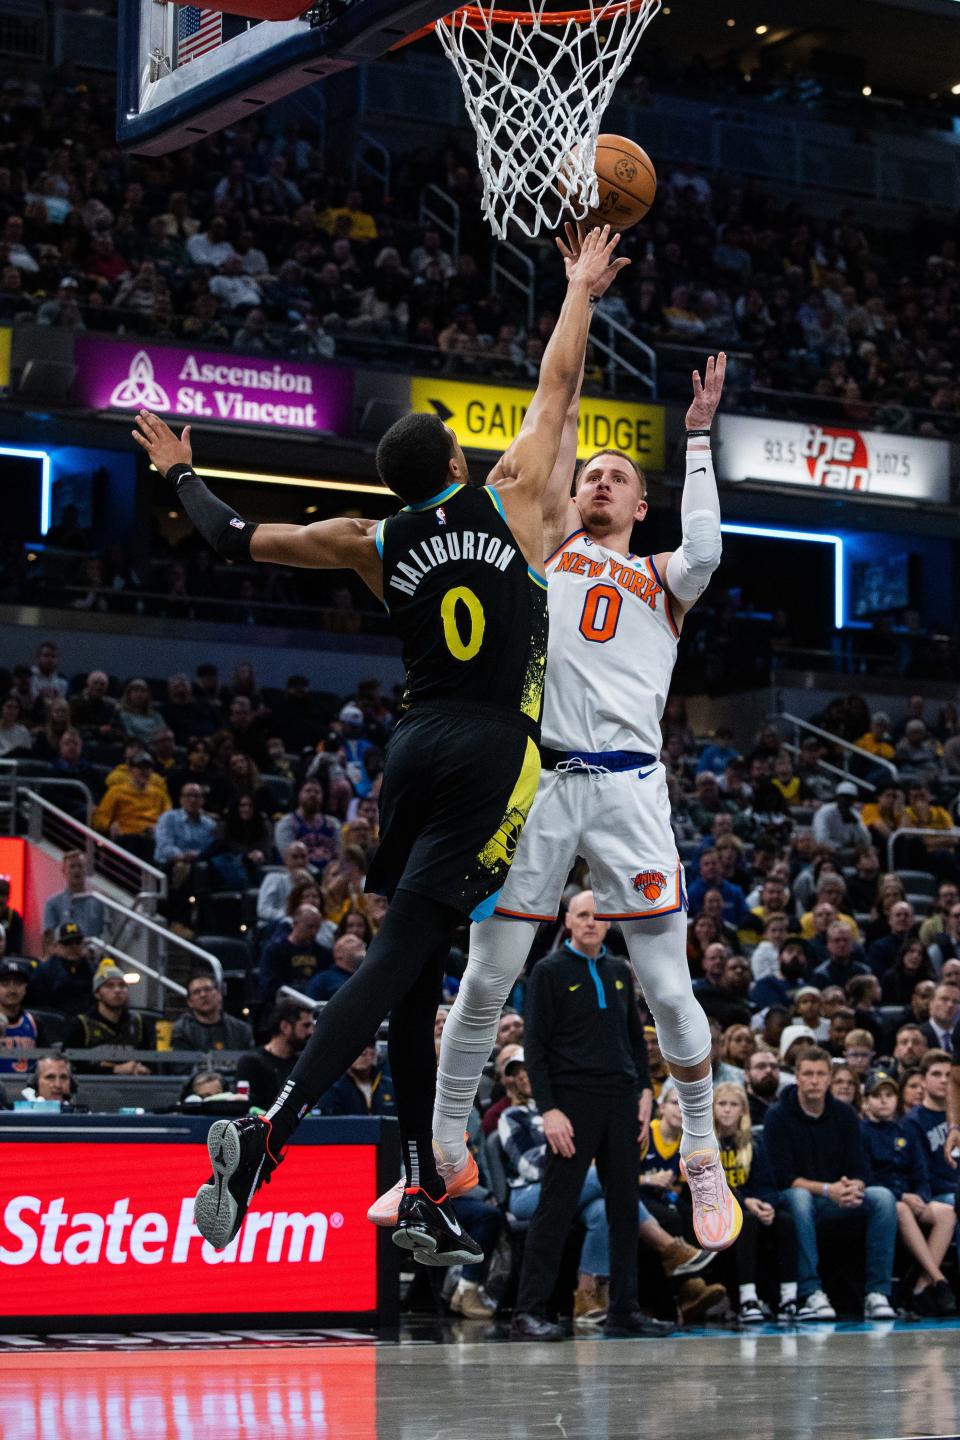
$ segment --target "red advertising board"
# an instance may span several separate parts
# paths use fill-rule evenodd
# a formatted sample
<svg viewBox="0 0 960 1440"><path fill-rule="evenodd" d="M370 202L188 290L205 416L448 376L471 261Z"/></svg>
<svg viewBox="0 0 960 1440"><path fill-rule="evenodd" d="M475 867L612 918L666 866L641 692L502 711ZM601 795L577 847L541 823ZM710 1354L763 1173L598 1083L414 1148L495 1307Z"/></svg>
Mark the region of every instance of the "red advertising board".
<svg viewBox="0 0 960 1440"><path fill-rule="evenodd" d="M206 1316L227 1324L231 1315L373 1312L377 1307L377 1233L365 1216L376 1190L376 1145L310 1144L300 1146L259 1193L237 1237L224 1252L215 1252L194 1229L192 1202L207 1157L196 1143L157 1143L146 1136L126 1142L64 1140L47 1144L5 1137L0 1196L0 1321L5 1317L63 1317L62 1329L75 1317Z"/></svg>
<svg viewBox="0 0 960 1440"><path fill-rule="evenodd" d="M24 915L24 906L27 844L22 838L0 838L0 875L10 879L10 906L20 914Z"/></svg>

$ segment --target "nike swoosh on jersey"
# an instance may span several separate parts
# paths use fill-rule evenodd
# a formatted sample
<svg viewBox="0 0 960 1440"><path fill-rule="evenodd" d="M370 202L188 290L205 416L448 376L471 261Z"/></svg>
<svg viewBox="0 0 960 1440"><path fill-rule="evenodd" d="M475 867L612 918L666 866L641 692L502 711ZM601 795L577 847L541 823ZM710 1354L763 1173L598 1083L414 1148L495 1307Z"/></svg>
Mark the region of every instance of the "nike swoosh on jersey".
<svg viewBox="0 0 960 1440"><path fill-rule="evenodd" d="M706 467L699 467L689 472L692 476L699 473L706 473Z"/></svg>
<svg viewBox="0 0 960 1440"><path fill-rule="evenodd" d="M638 771L637 777L639 781L649 777L649 775L653 774L657 768L656 765L650 769L642 772Z"/></svg>
<svg viewBox="0 0 960 1440"><path fill-rule="evenodd" d="M573 992L577 990L581 987L582 982L579 982L576 984L568 986L569 991Z"/></svg>

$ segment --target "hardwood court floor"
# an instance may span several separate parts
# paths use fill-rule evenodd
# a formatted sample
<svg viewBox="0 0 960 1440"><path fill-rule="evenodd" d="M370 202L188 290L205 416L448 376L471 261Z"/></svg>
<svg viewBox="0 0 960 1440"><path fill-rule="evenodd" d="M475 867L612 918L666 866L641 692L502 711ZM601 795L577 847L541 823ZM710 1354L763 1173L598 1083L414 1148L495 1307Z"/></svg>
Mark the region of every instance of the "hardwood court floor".
<svg viewBox="0 0 960 1440"><path fill-rule="evenodd" d="M332 1332L163 1335L0 1339L0 1435L3 1440L400 1440L682 1440L896 1440L960 1436L960 1325L828 1325L777 1333L771 1326L756 1334L699 1331L663 1341L578 1340L543 1346L477 1339L476 1327L424 1324L408 1329L401 1340Z"/></svg>

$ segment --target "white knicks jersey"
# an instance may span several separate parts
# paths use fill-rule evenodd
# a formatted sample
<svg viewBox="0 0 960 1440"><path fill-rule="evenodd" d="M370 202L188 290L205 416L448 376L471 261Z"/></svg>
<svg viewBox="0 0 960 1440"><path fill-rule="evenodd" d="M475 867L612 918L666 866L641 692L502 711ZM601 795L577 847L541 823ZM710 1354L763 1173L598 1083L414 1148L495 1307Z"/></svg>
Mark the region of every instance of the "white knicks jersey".
<svg viewBox="0 0 960 1440"><path fill-rule="evenodd" d="M662 746L660 725L676 657L679 633L664 586L651 557L624 556L596 543L582 530L572 533L547 561L549 632L542 724L542 742L552 749L594 752L624 750L648 753L658 757Z"/></svg>

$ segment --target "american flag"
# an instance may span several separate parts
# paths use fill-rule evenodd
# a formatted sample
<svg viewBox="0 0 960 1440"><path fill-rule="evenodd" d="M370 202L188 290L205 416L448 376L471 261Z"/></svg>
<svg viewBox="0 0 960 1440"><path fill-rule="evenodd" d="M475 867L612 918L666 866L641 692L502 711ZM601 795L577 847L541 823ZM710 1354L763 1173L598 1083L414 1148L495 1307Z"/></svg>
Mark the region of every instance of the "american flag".
<svg viewBox="0 0 960 1440"><path fill-rule="evenodd" d="M203 9L193 5L178 6L177 25L177 43L176 64L177 68L197 58L218 48L222 42L222 12Z"/></svg>

